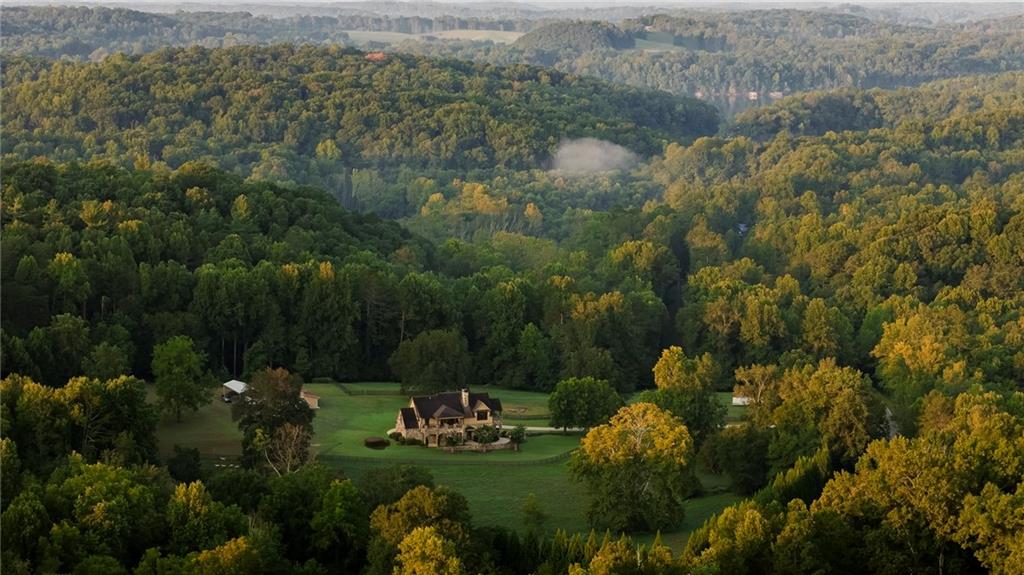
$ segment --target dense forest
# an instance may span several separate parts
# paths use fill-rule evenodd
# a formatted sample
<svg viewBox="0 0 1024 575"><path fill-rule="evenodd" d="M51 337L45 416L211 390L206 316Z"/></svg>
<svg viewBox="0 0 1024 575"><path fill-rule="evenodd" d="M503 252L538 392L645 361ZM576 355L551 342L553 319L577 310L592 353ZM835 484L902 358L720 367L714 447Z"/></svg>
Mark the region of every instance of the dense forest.
<svg viewBox="0 0 1024 575"><path fill-rule="evenodd" d="M811 38L843 54L914 74L888 84L869 66L842 90L804 92L741 115L720 128L714 108L694 100L517 63L505 66L329 46L171 48L88 63L5 56L0 258L0 544L4 573L324 573L411 574L981 573L1014 574L1024 565L1024 72L962 75L1020 67L1015 21L924 29L840 15L774 11L646 19L592 26L559 36L541 26L520 39L537 55L578 41L588 46L670 34L681 56L775 58ZM549 393L552 427L586 429L563 467L585 491L590 535L548 531L537 501L522 508L522 530L476 523L465 495L441 484L424 467L397 465L360 472L315 459L313 412L299 394L303 381L400 381L402 393L433 393L466 386ZM210 383L234 378L250 381L250 395L229 408L242 441L238 467L210 465L193 449L158 445L160 418L178 420L210 401ZM655 534L679 527L689 499L704 490L701 473L719 473L742 500L717 512L673 551ZM618 145L636 153L632 167L572 174L549 163L563 140L577 138L600 154ZM715 391L749 399L748 418L728 423ZM897 89L871 89L947 76L961 76ZM834 86L814 78L786 90ZM824 49L807 49L807 58L828 58Z"/></svg>
<svg viewBox="0 0 1024 575"><path fill-rule="evenodd" d="M116 52L139 54L170 45L212 47L280 42L352 44L345 30L414 34L393 47L400 51L493 64L523 63L555 67L562 72L704 99L716 105L728 116L803 91L842 88L893 88L966 75L1024 69L1024 14L1009 12L997 18L981 7L961 18L921 17L898 7L835 7L819 10L672 11L650 15L643 8L609 12L609 21L586 20L600 16L601 10L521 12L495 9L492 16L446 16L422 9L423 15L392 15L347 7L307 7L290 11L254 6L247 12L184 12L153 14L122 9L46 7L9 8L5 15L4 54L100 59ZM526 32L508 47L488 40L454 40L429 35L452 30L493 30Z"/></svg>
<svg viewBox="0 0 1024 575"><path fill-rule="evenodd" d="M561 139L586 136L610 140L643 155L658 152L667 141L685 141L717 131L716 110L698 101L566 75L556 71L526 66L500 67L393 54L381 62L353 49L280 46L210 50L198 48L166 50L139 57L114 56L94 65L12 58L5 67L3 151L22 157L44 156L56 160L107 158L115 161L150 162L176 168L189 161L201 160L244 176L289 183L316 184L330 189L347 205L352 205L353 177L394 182L403 170L421 177L435 170L488 170L543 167Z"/></svg>
<svg viewBox="0 0 1024 575"><path fill-rule="evenodd" d="M790 10L769 10L732 13L691 13L684 16L657 15L623 21L611 37L625 36L629 41L595 42L588 30L596 24L556 22L537 28L509 47L469 42L425 43L404 42L399 48L437 56L446 55L498 63L525 62L549 65L566 72L706 99L718 105L727 115L795 92L819 89L913 86L928 81L971 74L1000 72L1024 68L1024 17L938 27L916 27L873 21L860 16Z"/></svg>
<svg viewBox="0 0 1024 575"><path fill-rule="evenodd" d="M100 60L113 53L140 54L168 46L198 45L212 48L248 44L264 44L278 42L346 44L348 36L333 18L298 16L276 19L253 16L246 12L154 14L119 8L47 6L43 7L7 7L4 12L4 33L0 46L5 54L41 56L45 57Z"/></svg>
<svg viewBox="0 0 1024 575"><path fill-rule="evenodd" d="M4 33L0 46L4 54L59 58L100 60L111 54L119 52L137 55L169 46L202 46L207 48L288 42L322 44L351 44L347 30L360 30L423 34L455 30L491 29L512 31L528 29L534 25L532 20L467 18L452 16L427 17L366 15L365 11L337 16L287 13L275 17L255 15L246 11L224 12L207 11L195 12L151 13L121 8L56 6L36 7L13 6L4 10Z"/></svg>

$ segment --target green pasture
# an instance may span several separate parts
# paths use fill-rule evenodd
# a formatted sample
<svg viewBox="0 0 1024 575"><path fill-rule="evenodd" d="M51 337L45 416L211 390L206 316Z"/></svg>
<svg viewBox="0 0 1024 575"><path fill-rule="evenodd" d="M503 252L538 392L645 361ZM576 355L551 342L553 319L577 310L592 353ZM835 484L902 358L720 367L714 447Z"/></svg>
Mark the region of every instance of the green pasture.
<svg viewBox="0 0 1024 575"><path fill-rule="evenodd" d="M413 34L398 32L354 30L345 30L352 41L358 44L363 44L369 42L377 42L387 44L397 44L407 40L418 41L431 37L446 40L453 40L492 41L496 43L511 43L518 39L524 33L520 32L495 30L453 30L420 34Z"/></svg>
<svg viewBox="0 0 1024 575"><path fill-rule="evenodd" d="M642 35L644 36L635 38L635 49L646 51L676 51L683 50L683 47L675 45L673 36L671 34L658 32L647 32Z"/></svg>
<svg viewBox="0 0 1024 575"><path fill-rule="evenodd" d="M449 486L465 496L469 504L474 523L478 525L498 525L516 529L522 527L522 507L528 495L533 492L549 515L548 528L562 529L572 532L588 530L585 518L586 495L584 487L570 480L566 461L520 465L509 464L496 461L492 464L464 465L451 462L433 461L421 463L429 468L437 484ZM389 464L385 461L355 460L343 460L337 464L349 477L358 478L368 470ZM529 448L529 441L523 448Z"/></svg>
<svg viewBox="0 0 1024 575"><path fill-rule="evenodd" d="M198 448L205 458L212 459L221 457L232 458L240 455L242 435L231 415L231 405L220 400L221 388L211 389L211 402L195 412L183 411L181 423L172 416L162 416L156 431L161 456L165 458L173 455L173 448L175 444L185 447ZM149 398L151 402L156 402L154 389L149 385Z"/></svg>

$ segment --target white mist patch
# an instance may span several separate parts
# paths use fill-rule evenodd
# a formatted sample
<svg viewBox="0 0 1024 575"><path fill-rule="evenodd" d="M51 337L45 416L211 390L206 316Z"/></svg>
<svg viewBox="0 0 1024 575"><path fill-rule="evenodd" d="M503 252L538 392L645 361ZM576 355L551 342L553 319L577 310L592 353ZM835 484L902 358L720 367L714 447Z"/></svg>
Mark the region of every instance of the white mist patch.
<svg viewBox="0 0 1024 575"><path fill-rule="evenodd" d="M638 156L627 148L611 142L594 138L587 137L577 139L565 140L560 143L552 159L552 170L574 173L593 173L628 169L637 162Z"/></svg>

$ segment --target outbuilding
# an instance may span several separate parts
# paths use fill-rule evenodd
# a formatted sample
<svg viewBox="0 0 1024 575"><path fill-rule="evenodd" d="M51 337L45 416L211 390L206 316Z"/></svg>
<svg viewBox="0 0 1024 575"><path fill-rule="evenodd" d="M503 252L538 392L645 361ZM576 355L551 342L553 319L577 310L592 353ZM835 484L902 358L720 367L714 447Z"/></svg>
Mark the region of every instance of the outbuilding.
<svg viewBox="0 0 1024 575"><path fill-rule="evenodd" d="M304 389L300 390L300 397L307 403L310 408L315 410L319 408L319 402L320 396L312 393Z"/></svg>
<svg viewBox="0 0 1024 575"><path fill-rule="evenodd" d="M221 397L224 402L229 403L236 397L243 396L249 387L247 383L237 380L231 380L222 384L223 393Z"/></svg>

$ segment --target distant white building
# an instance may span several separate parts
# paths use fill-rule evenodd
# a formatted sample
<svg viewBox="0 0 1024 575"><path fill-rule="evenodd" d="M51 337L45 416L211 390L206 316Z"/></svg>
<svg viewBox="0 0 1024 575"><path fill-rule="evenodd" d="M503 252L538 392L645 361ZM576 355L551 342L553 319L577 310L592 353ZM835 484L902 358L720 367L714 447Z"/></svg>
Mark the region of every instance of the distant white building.
<svg viewBox="0 0 1024 575"><path fill-rule="evenodd" d="M738 395L735 391L732 396L732 405L737 406L746 406L752 404L752 398L742 395Z"/></svg>

